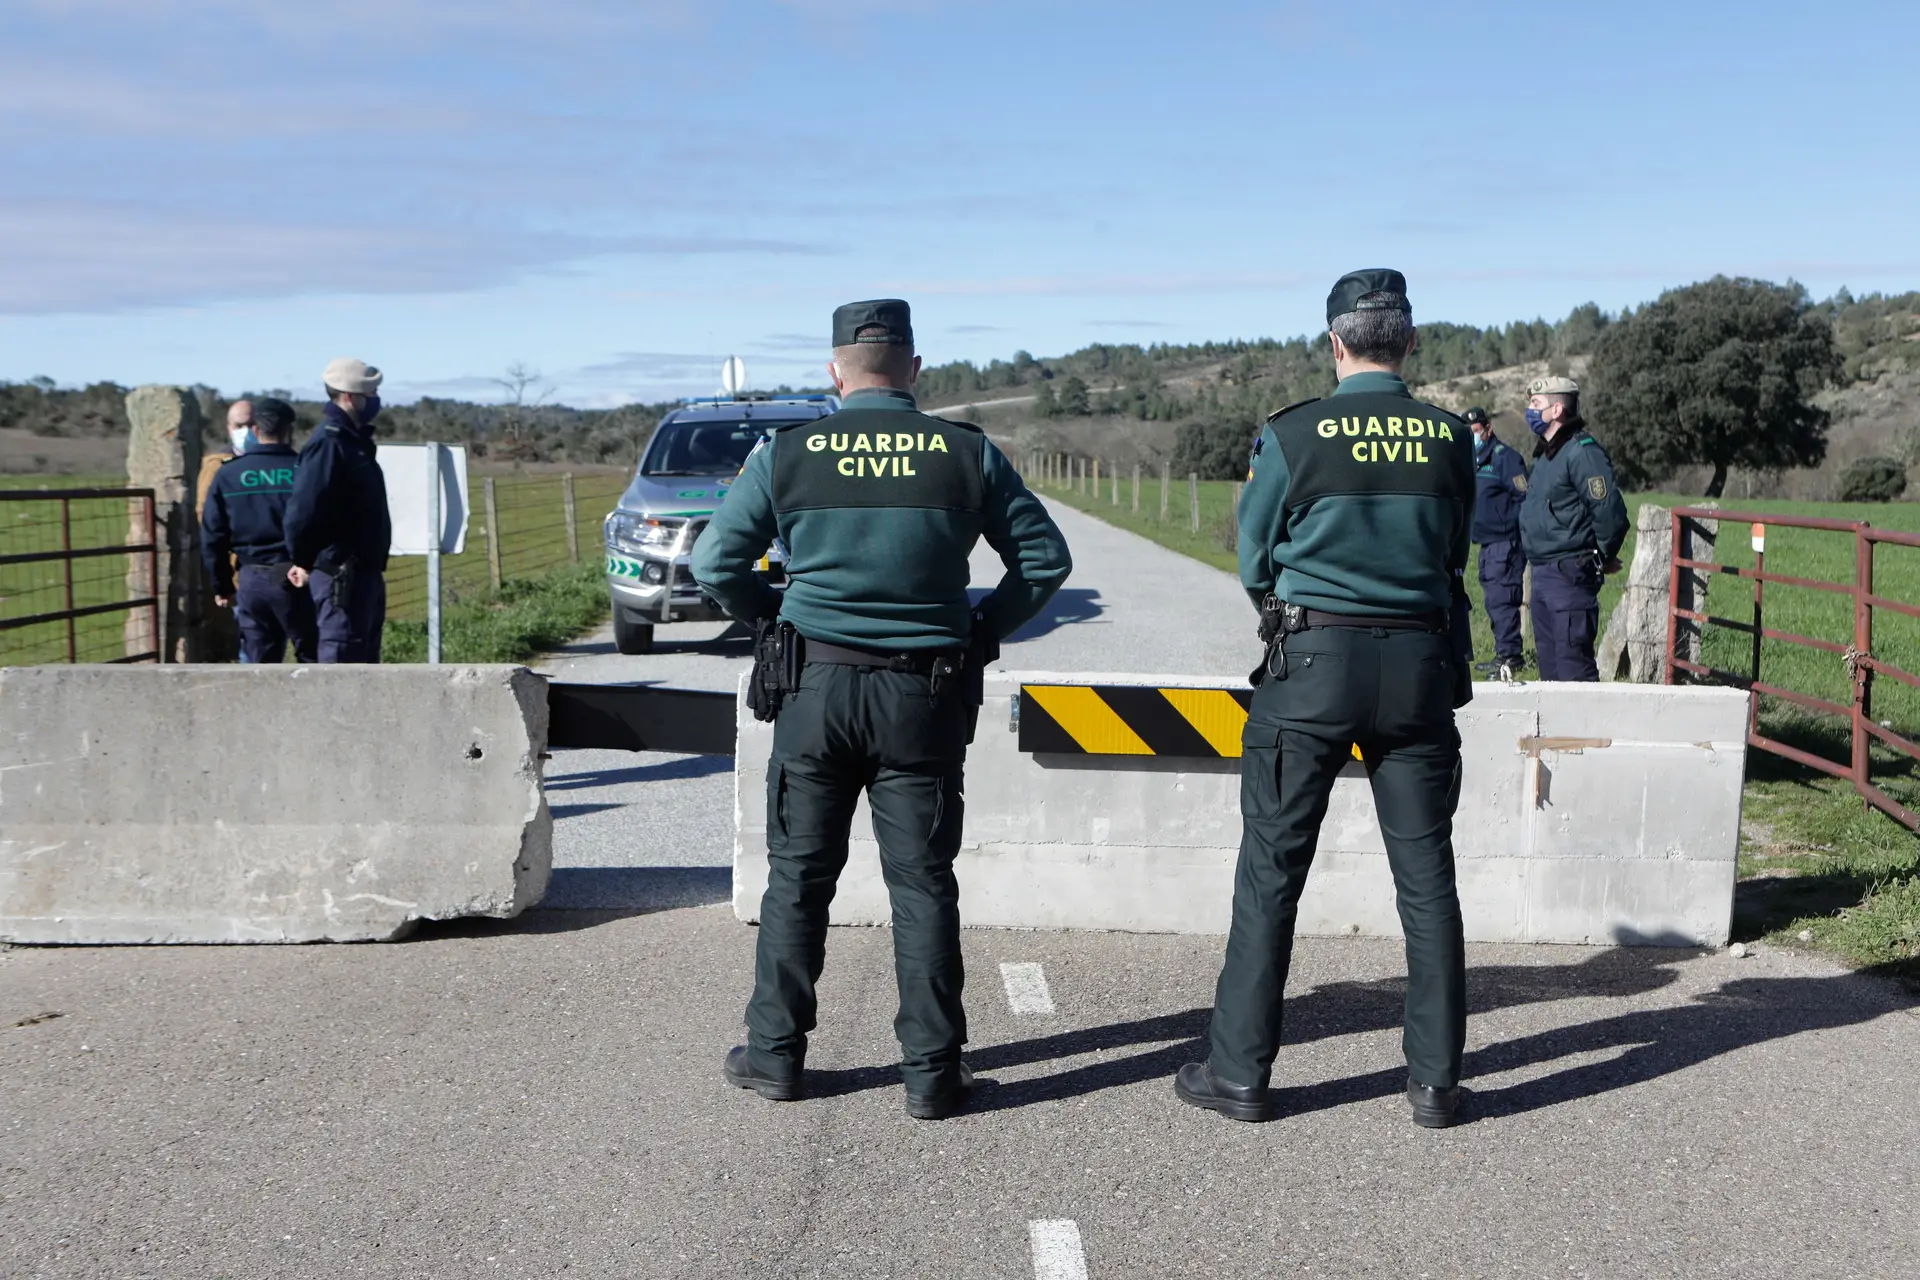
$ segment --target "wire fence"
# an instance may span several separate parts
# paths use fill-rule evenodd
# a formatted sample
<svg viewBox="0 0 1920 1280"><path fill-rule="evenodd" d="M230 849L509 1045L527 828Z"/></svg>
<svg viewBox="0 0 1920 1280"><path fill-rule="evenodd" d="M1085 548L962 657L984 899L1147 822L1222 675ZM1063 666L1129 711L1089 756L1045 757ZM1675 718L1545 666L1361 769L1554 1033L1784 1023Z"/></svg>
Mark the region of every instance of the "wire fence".
<svg viewBox="0 0 1920 1280"><path fill-rule="evenodd" d="M470 496L472 512L463 553L442 557L443 602L449 605L485 596L499 580L534 576L582 560L598 560L602 555L601 525L626 487L626 476L618 474L473 478ZM396 620L423 621L427 611L426 559L422 555L392 558L387 571L388 615ZM569 488L573 518L569 519Z"/></svg>
<svg viewBox="0 0 1920 1280"><path fill-rule="evenodd" d="M157 555L153 490L74 489L70 490L0 490L0 665L153 661L158 659Z"/></svg>

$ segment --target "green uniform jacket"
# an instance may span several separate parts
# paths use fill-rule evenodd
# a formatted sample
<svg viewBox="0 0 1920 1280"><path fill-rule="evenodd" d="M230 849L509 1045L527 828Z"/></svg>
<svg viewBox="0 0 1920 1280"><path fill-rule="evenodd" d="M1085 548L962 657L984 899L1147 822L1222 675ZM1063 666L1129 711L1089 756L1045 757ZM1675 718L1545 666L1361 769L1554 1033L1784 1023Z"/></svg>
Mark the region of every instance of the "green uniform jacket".
<svg viewBox="0 0 1920 1280"><path fill-rule="evenodd" d="M1269 418L1258 440L1239 510L1239 565L1242 584L1257 604L1269 593L1303 607L1347 615L1412 616L1450 609L1455 576L1465 570L1475 496L1474 443L1471 430L1454 414L1413 399L1401 378L1391 374L1365 371L1345 378L1330 398L1291 406Z"/></svg>
<svg viewBox="0 0 1920 1280"><path fill-rule="evenodd" d="M982 536L1001 557L1007 573L980 607L995 639L1003 639L1035 615L1071 572L1064 536L1004 456L977 427L921 414L912 395L902 392L860 390L849 395L838 414L777 429L754 452L693 550L691 565L695 580L735 618L751 623L777 614L811 639L884 652L958 648L967 644L973 629L968 591L970 551ZM752 571L776 534L787 546L789 583L783 598Z"/></svg>
<svg viewBox="0 0 1920 1280"><path fill-rule="evenodd" d="M1576 554L1598 551L1606 561L1616 559L1629 529L1627 510L1605 450L1583 427L1555 440L1537 460L1520 513L1520 533L1526 558L1533 564L1552 563Z"/></svg>

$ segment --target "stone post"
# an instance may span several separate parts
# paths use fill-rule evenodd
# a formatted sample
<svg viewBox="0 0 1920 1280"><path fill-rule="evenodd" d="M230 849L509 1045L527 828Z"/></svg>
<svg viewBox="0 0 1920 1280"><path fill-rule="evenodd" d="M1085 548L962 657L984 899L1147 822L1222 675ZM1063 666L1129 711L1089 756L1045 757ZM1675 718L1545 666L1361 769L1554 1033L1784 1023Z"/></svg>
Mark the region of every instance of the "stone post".
<svg viewBox="0 0 1920 1280"><path fill-rule="evenodd" d="M155 638L147 610L130 612L125 631L128 654L158 649L164 662L197 662L203 660L202 635L206 586L200 559L195 484L201 461L203 417L196 399L183 387L147 384L130 391L125 402L130 428L127 459L128 487L155 490L154 535L159 547L157 559L158 582L149 582L146 556L133 556L127 577L130 595L156 595L162 602L160 613L161 634ZM145 542L145 527L136 527L130 541Z"/></svg>
<svg viewBox="0 0 1920 1280"><path fill-rule="evenodd" d="M1609 619L1597 656L1602 679L1655 683L1663 678L1667 639L1672 551L1672 509L1648 503L1639 510L1634 555L1624 595ZM1683 527L1683 556L1692 559L1713 563L1717 521L1688 521ZM1710 573L1690 570L1681 576L1682 607L1704 612ZM1682 618L1675 629L1677 656L1693 661L1699 661L1700 639L1698 626Z"/></svg>

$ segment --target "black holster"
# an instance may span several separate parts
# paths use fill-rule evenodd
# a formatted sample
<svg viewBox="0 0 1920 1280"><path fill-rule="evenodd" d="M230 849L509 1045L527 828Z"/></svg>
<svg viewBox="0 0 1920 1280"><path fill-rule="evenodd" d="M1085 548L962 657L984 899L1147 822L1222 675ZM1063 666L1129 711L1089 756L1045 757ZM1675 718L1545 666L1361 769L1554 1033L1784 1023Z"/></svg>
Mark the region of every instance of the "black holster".
<svg viewBox="0 0 1920 1280"><path fill-rule="evenodd" d="M358 556L349 556L333 571L330 577L327 599L332 608L343 611L349 609L359 571Z"/></svg>
<svg viewBox="0 0 1920 1280"><path fill-rule="evenodd" d="M1452 705L1456 709L1469 703L1474 696L1472 673L1473 653L1471 627L1471 604L1463 574L1456 574L1453 579L1447 631L1451 646Z"/></svg>
<svg viewBox="0 0 1920 1280"><path fill-rule="evenodd" d="M1000 658L1001 652L1000 642L993 634L982 611L976 610L972 616L972 625L963 669L960 673L968 705L977 708L984 703L984 677L986 667Z"/></svg>
<svg viewBox="0 0 1920 1280"><path fill-rule="evenodd" d="M1262 661L1249 675L1250 685L1258 689L1267 679L1283 682L1287 674L1287 661L1284 645L1287 635L1306 629L1305 611L1302 607L1285 603L1270 592L1261 602L1258 635L1265 648Z"/></svg>
<svg viewBox="0 0 1920 1280"><path fill-rule="evenodd" d="M759 722L775 721L786 695L800 688L800 675L804 662L804 639L791 624L774 618L757 620L754 624L753 664L750 671L747 692L748 708Z"/></svg>

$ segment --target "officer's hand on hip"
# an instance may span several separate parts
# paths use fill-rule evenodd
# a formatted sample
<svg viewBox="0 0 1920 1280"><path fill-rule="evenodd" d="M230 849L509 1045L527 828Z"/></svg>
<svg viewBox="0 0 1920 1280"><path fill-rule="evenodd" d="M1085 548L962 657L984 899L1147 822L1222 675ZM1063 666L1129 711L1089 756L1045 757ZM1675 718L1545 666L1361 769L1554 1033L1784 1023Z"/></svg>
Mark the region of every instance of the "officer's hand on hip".
<svg viewBox="0 0 1920 1280"><path fill-rule="evenodd" d="M214 597L214 602L218 608L227 608L231 606L232 602L231 598L227 596L216 594Z"/></svg>
<svg viewBox="0 0 1920 1280"><path fill-rule="evenodd" d="M309 581L309 571L295 565L289 567L287 578L291 585L297 588L306 588Z"/></svg>
<svg viewBox="0 0 1920 1280"><path fill-rule="evenodd" d="M1621 572L1623 568L1622 562L1616 557L1605 561L1602 567L1603 575L1608 576Z"/></svg>

